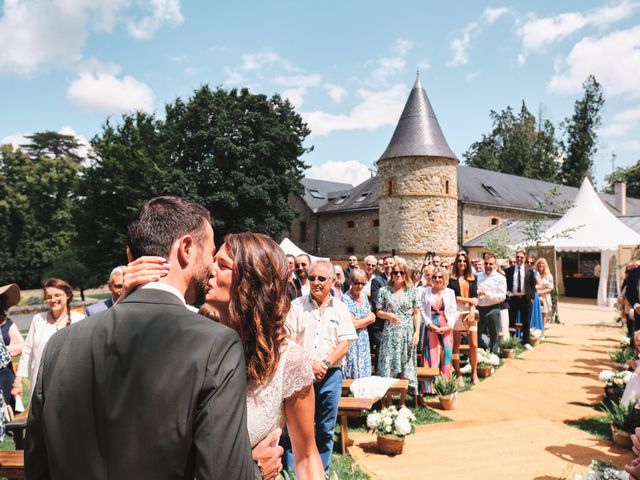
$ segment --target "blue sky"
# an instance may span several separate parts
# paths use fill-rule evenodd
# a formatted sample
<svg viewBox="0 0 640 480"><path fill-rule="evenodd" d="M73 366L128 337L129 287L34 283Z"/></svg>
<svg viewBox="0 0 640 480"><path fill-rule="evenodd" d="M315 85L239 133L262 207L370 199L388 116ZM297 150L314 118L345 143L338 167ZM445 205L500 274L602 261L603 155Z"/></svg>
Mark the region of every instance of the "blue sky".
<svg viewBox="0 0 640 480"><path fill-rule="evenodd" d="M518 109L523 99L531 111L557 123L571 115L575 100L581 95L581 84L591 72L603 84L606 98L595 170L598 187L611 169L611 154L616 152L616 166L628 166L640 159L640 1L466 2L409 1L405 2L361 1L337 2L284 1L242 1L228 2L161 0L3 0L0 15L0 95L4 111L0 118L0 143L19 143L24 134L50 129L75 134L86 140L98 133L107 116L116 119L124 112L140 109L162 115L164 103L187 96L202 83L223 87L248 86L253 92L284 95L292 101L314 132L305 143L315 149L305 157L311 177L358 183L368 177L368 169L384 151L418 71L451 148L460 159L469 146L490 130L489 112L511 106Z"/></svg>

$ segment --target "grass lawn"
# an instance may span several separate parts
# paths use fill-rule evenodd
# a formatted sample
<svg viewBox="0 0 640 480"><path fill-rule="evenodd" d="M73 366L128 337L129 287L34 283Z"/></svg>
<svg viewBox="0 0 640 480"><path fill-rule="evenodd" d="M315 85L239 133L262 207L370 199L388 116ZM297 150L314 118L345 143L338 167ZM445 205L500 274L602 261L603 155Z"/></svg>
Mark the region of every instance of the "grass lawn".
<svg viewBox="0 0 640 480"><path fill-rule="evenodd" d="M577 420L571 420L565 421L565 424L583 430L597 438L613 441L610 424L606 417L602 415L593 415L595 416ZM592 405L595 411L604 412L604 405L601 403L596 405Z"/></svg>

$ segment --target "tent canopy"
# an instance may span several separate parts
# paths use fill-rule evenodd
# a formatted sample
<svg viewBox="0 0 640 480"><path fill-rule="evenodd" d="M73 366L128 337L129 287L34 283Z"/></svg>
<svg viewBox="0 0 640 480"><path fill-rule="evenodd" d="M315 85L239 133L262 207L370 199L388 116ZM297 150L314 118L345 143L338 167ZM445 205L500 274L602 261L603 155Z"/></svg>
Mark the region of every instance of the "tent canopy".
<svg viewBox="0 0 640 480"><path fill-rule="evenodd" d="M604 250L617 250L619 245L633 245L640 244L640 235L623 223L605 207L593 188L589 179L585 177L574 201L574 205L554 224L543 234L543 238L549 239L546 244L555 246L556 251L563 251L598 252Z"/></svg>
<svg viewBox="0 0 640 480"><path fill-rule="evenodd" d="M319 257L311 255L302 250L287 237L285 237L280 243L281 248L285 254L290 254L296 256L304 254L310 257L311 261L324 260L331 260L326 257Z"/></svg>

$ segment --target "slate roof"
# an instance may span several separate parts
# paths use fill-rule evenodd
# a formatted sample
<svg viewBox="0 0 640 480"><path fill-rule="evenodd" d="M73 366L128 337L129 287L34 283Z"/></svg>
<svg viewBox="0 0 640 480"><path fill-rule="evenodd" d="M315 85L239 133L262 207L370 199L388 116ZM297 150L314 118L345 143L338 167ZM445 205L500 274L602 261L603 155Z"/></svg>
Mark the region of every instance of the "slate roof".
<svg viewBox="0 0 640 480"><path fill-rule="evenodd" d="M318 208L327 203L329 198L334 198L329 194L332 192L346 192L350 191L354 188L353 185L347 183L333 182L307 178L303 178L301 182L304 188L304 192L303 199L310 209L315 212Z"/></svg>
<svg viewBox="0 0 640 480"><path fill-rule="evenodd" d="M330 195L331 200L317 210L317 213L327 213L341 211L346 211L370 209L377 209L379 205L380 183L377 177L373 177L358 185L350 191L336 192Z"/></svg>
<svg viewBox="0 0 640 480"><path fill-rule="evenodd" d="M422 85L419 74L411 91L390 142L387 148L379 160L391 158L419 156L429 156L449 158L458 160L450 148L444 136L427 95Z"/></svg>
<svg viewBox="0 0 640 480"><path fill-rule="evenodd" d="M493 227L489 230L471 239L463 244L463 247L467 248L472 247L483 247L487 241L493 234L496 229L504 230L509 244L513 246L518 245L524 242L526 238L522 231L527 222L523 220L508 220L497 226ZM541 230L545 231L558 220L556 218L551 220L543 220L541 223Z"/></svg>

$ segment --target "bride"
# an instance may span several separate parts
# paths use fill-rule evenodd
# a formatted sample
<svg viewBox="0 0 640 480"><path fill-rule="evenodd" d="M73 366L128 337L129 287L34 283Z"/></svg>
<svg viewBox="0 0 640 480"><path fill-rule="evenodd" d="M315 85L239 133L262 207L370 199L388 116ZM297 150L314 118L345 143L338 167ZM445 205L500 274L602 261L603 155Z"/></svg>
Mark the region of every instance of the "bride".
<svg viewBox="0 0 640 480"><path fill-rule="evenodd" d="M247 378L247 424L252 448L276 428L281 427L285 418L293 448L295 471L299 479L325 479L324 469L315 443L314 428L314 392L312 386L314 377L308 354L286 334L285 321L290 305L287 286L288 272L286 257L276 242L264 235L253 233L229 234L214 258L212 273L207 286L206 299L200 313L235 330L243 343ZM159 279L168 269L165 259L158 257L142 257L129 264L125 277L124 286L127 294L138 285Z"/></svg>

